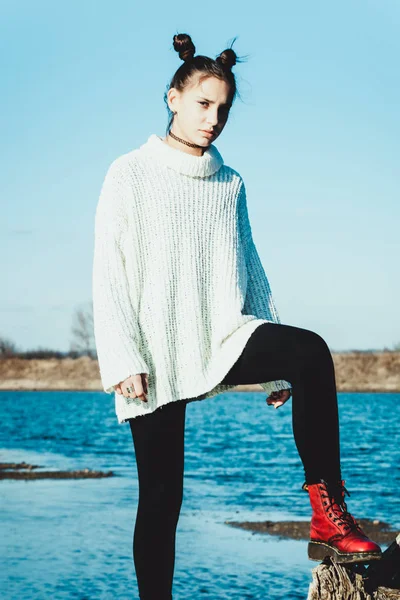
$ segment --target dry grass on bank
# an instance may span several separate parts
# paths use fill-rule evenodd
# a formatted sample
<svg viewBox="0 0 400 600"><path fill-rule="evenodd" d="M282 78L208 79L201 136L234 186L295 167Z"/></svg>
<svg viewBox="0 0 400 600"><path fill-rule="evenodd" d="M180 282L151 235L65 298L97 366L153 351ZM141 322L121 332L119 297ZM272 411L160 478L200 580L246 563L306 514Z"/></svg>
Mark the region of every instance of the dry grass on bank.
<svg viewBox="0 0 400 600"><path fill-rule="evenodd" d="M5 358L0 360L0 389L19 390L102 390L97 360L87 357L80 358L46 359ZM400 352L359 352L355 351L346 353L333 353L338 391L351 391L376 392L380 391L393 392L400 392ZM235 388L239 391L254 391L261 390L260 386L255 385L240 385Z"/></svg>

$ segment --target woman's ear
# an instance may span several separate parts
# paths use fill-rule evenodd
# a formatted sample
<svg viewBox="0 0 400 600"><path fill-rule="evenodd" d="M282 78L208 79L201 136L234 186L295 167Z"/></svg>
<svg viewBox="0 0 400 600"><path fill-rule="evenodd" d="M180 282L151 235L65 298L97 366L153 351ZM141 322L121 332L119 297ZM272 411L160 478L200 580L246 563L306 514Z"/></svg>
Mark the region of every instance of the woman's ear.
<svg viewBox="0 0 400 600"><path fill-rule="evenodd" d="M177 112L179 99L178 92L175 88L170 88L168 91L167 96L169 109L175 114Z"/></svg>

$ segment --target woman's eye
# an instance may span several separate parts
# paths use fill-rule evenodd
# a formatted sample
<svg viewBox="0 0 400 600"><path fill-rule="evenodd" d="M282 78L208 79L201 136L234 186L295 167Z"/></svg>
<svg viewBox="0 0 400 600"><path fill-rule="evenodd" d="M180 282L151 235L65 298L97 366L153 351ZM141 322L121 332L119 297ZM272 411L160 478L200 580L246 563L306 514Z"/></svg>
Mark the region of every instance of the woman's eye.
<svg viewBox="0 0 400 600"><path fill-rule="evenodd" d="M205 102L199 102L199 104L203 105L207 105L209 103Z"/></svg>

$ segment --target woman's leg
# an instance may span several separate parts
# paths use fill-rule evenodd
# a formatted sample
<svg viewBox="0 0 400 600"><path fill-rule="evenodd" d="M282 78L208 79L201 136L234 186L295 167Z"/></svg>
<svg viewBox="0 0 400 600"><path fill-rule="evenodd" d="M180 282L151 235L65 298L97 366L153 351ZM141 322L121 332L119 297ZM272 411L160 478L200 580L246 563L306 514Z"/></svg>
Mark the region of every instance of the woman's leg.
<svg viewBox="0 0 400 600"><path fill-rule="evenodd" d="M184 437L186 406L186 400L178 400L157 409L152 413L129 420L135 450L139 487L139 499L133 541L133 553L140 600L171 600L175 555L175 535L183 497L184 457Z"/></svg>
<svg viewBox="0 0 400 600"><path fill-rule="evenodd" d="M326 343L321 336L309 330L293 326L271 323L266 323L259 326L250 337L240 357L221 383L249 384L284 379L292 384L292 422L295 441L304 469L306 482L310 484L321 480L341 480L339 430L337 396L333 359Z"/></svg>
<svg viewBox="0 0 400 600"><path fill-rule="evenodd" d="M306 481L303 487L309 494L312 511L308 556L313 560L321 560L330 555L337 562L349 563L376 559L381 557L380 547L366 536L353 517L347 510L344 482L341 478L338 410L334 366L332 356L326 343L321 336L309 330L281 324L265 323L255 330L238 360L222 381L229 384L240 384L259 383L282 379L292 383L292 421L295 440L304 468Z"/></svg>

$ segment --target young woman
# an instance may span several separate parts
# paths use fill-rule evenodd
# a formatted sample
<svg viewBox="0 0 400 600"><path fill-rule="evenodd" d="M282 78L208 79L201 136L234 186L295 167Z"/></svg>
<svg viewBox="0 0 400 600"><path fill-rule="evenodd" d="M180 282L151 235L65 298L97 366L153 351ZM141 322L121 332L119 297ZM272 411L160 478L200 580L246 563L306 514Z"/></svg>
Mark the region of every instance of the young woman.
<svg viewBox="0 0 400 600"><path fill-rule="evenodd" d="M237 91L232 68L238 59L231 47L214 59L196 54L190 35L174 35L174 47L184 61L171 80L165 99L171 116L164 139L152 133L145 144L115 159L105 177L96 213L93 279L93 300L95 335L102 383L106 392L114 392L117 421L130 423L138 471L139 493L133 552L141 600L171 600L175 552L175 534L182 501L185 413L188 402L202 400L241 384L260 383L268 395L266 404L279 408L293 395L292 407L294 439L304 467L305 482L302 487L309 495L312 511L308 557L319 561L329 554L338 562L361 562L381 557L380 547L368 539L346 507L344 482L341 478L338 413L334 366L327 344L316 332L280 323L267 278L255 245L248 216L245 185L239 173L225 164L213 143L224 129Z"/></svg>

